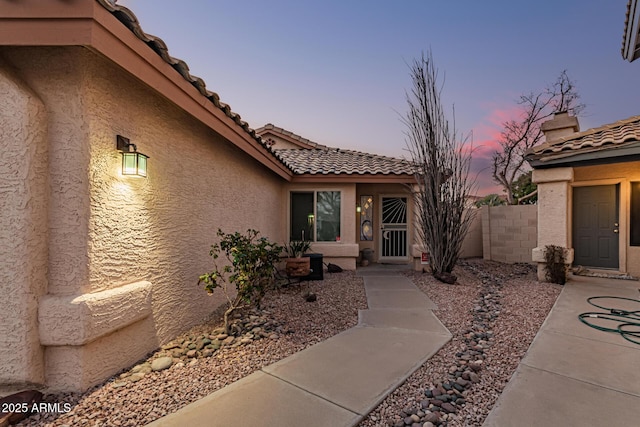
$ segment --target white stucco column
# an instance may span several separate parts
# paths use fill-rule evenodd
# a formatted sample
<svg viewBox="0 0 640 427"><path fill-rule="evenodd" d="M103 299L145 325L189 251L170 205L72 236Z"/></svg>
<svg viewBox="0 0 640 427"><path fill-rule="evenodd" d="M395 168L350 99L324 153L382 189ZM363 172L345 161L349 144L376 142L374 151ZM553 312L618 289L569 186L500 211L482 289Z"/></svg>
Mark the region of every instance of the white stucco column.
<svg viewBox="0 0 640 427"><path fill-rule="evenodd" d="M532 260L538 263L538 280L545 281L544 249L546 245L554 245L568 248L567 255L567 263L573 262L573 251L570 239L571 191L571 185L574 175L573 168L568 167L548 169L534 169L532 179L538 186L538 214L537 247L532 250Z"/></svg>

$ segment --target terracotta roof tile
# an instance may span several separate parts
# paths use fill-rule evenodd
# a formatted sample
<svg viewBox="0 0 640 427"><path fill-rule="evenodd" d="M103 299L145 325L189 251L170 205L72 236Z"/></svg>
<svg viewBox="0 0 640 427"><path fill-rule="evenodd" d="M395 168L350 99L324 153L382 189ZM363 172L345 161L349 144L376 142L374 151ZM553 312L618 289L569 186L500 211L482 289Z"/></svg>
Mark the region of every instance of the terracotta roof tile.
<svg viewBox="0 0 640 427"><path fill-rule="evenodd" d="M627 119L621 120L614 123L591 129L568 136L548 143L544 143L532 148L527 156L528 159L543 160L547 158L556 158L564 154L571 155L581 153L594 152L604 150L611 148L619 148L628 144L640 141L640 116L634 116Z"/></svg>
<svg viewBox="0 0 640 427"><path fill-rule="evenodd" d="M142 41L158 54L163 60L174 68L183 78L197 89L200 93L211 101L216 107L220 109L239 126L253 138L257 140L262 146L266 146L262 140L248 124L248 123L242 120L240 115L232 111L229 105L221 102L218 94L207 89L204 80L199 77L191 75L187 63L182 60L170 56L167 46L163 40L158 37L148 34L143 31L137 18L131 10L123 6L117 4L112 0L96 0L99 4L107 10L113 15Z"/></svg>
<svg viewBox="0 0 640 427"><path fill-rule="evenodd" d="M408 161L395 158L336 148L325 147L314 149L278 149L274 151L278 158L297 175L307 174L318 175L338 174L357 175L373 174L392 175L413 174L413 169Z"/></svg>
<svg viewBox="0 0 640 427"><path fill-rule="evenodd" d="M328 148L326 146L310 140L294 133L283 128L274 125L269 123L255 130L258 135L263 135L265 132L272 131L289 137L295 140L314 148Z"/></svg>
<svg viewBox="0 0 640 427"><path fill-rule="evenodd" d="M219 95L207 89L204 80L196 76L191 75L187 63L170 55L166 44L162 39L144 32L136 16L130 9L116 4L114 0L95 0L112 14L124 25L153 50L168 64L172 66L184 79L192 85L267 150L295 174L378 174L391 175L412 174L409 162L395 158L327 147L309 140L284 129L268 124L257 131L251 128L248 123L242 120L240 115L232 111L229 105L220 101ZM266 130L273 130L310 146L313 149L299 149L277 150L270 147L258 134Z"/></svg>

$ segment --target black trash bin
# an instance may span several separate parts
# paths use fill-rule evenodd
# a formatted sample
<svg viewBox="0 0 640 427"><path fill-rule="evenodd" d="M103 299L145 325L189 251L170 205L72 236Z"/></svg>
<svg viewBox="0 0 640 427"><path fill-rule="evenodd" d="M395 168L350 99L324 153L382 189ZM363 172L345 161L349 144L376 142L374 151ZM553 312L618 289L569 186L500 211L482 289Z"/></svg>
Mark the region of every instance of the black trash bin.
<svg viewBox="0 0 640 427"><path fill-rule="evenodd" d="M316 253L312 253L310 254L306 254L302 256L310 258L310 263L311 273L307 276L301 278L301 280L323 280L323 255Z"/></svg>

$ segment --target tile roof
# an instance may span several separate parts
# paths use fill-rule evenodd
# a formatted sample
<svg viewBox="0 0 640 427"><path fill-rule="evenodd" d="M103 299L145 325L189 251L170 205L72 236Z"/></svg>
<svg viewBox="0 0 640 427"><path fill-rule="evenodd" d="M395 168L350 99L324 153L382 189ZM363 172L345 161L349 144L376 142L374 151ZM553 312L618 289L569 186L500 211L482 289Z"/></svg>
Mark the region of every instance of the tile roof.
<svg viewBox="0 0 640 427"><path fill-rule="evenodd" d="M395 158L336 148L325 147L314 149L277 149L273 151L281 161L297 175L307 174L316 175L340 174L353 175L364 175L368 174L375 175L394 175L413 174L413 169L408 161Z"/></svg>
<svg viewBox="0 0 640 427"><path fill-rule="evenodd" d="M627 119L621 120L614 123L591 129L581 132L533 147L527 154L527 160L548 160L571 156L577 154L588 153L607 150L613 148L621 148L632 143L637 143L640 139L640 116L634 116Z"/></svg>
<svg viewBox="0 0 640 427"><path fill-rule="evenodd" d="M207 89L204 80L199 77L191 75L187 64L182 60L170 56L167 46L162 39L144 32L135 14L129 9L115 3L115 0L95 0L146 44L168 64L174 68L181 76L220 109L239 126L295 174L306 174L323 175L336 174L359 175L373 174L394 175L412 174L412 169L407 161L395 158L329 147L314 142L281 128L268 124L257 130L252 129L238 114L233 112L228 104L221 102L219 95ZM280 150L274 149L260 137L260 133L270 129L293 139L311 148Z"/></svg>
<svg viewBox="0 0 640 427"><path fill-rule="evenodd" d="M258 135L262 135L268 131L272 131L275 133L286 136L303 144L313 148L327 148L326 146L310 140L294 133L283 128L274 125L269 123L255 130Z"/></svg>
<svg viewBox="0 0 640 427"><path fill-rule="evenodd" d="M229 105L221 102L218 94L207 89L204 80L199 77L191 75L187 63L182 60L169 55L168 47L163 40L158 37L148 34L143 31L137 18L131 10L123 6L116 4L114 0L95 0L161 57L165 62L171 66L188 82L197 89L200 93L211 101L215 106L221 110L239 126L261 145L266 146L262 140L248 124L248 123L242 120L240 115L232 111Z"/></svg>

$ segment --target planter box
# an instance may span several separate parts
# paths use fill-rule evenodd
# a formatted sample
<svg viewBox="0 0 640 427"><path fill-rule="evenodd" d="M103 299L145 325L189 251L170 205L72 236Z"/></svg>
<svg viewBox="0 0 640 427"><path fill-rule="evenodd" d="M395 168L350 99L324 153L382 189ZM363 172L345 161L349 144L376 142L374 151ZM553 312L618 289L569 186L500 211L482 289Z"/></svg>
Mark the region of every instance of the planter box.
<svg viewBox="0 0 640 427"><path fill-rule="evenodd" d="M292 277L302 277L310 275L310 258L288 258L285 260L286 266L286 272L287 276Z"/></svg>

